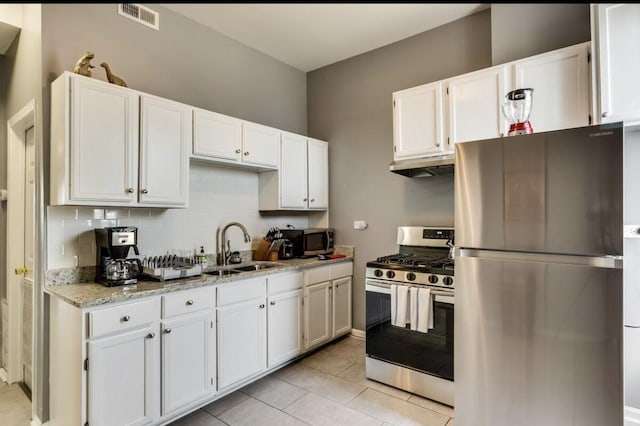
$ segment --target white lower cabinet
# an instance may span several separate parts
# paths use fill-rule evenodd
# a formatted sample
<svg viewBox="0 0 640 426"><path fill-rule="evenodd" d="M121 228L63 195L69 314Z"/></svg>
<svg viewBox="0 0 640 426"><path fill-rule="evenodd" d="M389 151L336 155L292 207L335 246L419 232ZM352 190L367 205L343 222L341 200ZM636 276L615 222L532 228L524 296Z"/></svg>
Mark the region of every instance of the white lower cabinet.
<svg viewBox="0 0 640 426"><path fill-rule="evenodd" d="M344 262L339 264L323 266L306 270L305 275L304 315L305 321L305 349L310 349L327 342L336 337L350 332L352 328L351 310L352 300L352 262Z"/></svg>
<svg viewBox="0 0 640 426"><path fill-rule="evenodd" d="M303 293L302 289L304 281L302 272L298 271L272 275L267 278L268 296L268 358L268 369L294 358L303 352L302 335L303 313Z"/></svg>
<svg viewBox="0 0 640 426"><path fill-rule="evenodd" d="M88 342L88 425L143 425L150 424L157 417L158 407L156 394L159 384L157 369L159 360L157 328L157 324L150 324L145 327L107 337L92 340Z"/></svg>
<svg viewBox="0 0 640 426"><path fill-rule="evenodd" d="M222 390L266 369L266 348L267 344L266 325L267 318L266 301L266 280L262 278L254 278L235 283L230 287L218 287L217 329L218 367L218 390Z"/></svg>
<svg viewBox="0 0 640 426"><path fill-rule="evenodd" d="M216 369L214 345L215 339L215 329L213 319L215 304L215 293L212 287L187 290L164 295L162 299L162 320L160 329L161 343L161 415L165 416L173 413L211 395L215 390L215 373Z"/></svg>
<svg viewBox="0 0 640 426"><path fill-rule="evenodd" d="M78 308L57 297L50 297L50 425L151 425L164 424L282 366L302 354L351 330L352 262L343 262L308 269L271 274L212 286L173 292L100 307Z"/></svg>

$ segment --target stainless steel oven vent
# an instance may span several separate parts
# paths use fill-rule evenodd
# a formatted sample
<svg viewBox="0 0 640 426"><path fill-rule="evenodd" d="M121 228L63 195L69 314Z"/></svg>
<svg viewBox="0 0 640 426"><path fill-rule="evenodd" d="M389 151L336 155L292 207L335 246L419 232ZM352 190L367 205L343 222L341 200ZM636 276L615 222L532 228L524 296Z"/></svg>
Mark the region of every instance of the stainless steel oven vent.
<svg viewBox="0 0 640 426"><path fill-rule="evenodd" d="M412 159L401 161L392 162L389 167L390 171L410 178L439 176L446 175L454 175L455 157L455 153L446 155L424 158Z"/></svg>
<svg viewBox="0 0 640 426"><path fill-rule="evenodd" d="M118 14L126 17L156 30L159 30L159 14L156 12L146 7L139 4L118 4Z"/></svg>

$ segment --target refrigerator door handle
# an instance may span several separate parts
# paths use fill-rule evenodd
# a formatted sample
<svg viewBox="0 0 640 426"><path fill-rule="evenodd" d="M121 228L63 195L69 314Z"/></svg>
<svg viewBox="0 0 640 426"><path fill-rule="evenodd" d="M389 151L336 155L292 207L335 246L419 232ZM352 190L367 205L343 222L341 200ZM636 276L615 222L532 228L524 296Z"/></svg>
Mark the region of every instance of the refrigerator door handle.
<svg viewBox="0 0 640 426"><path fill-rule="evenodd" d="M549 263L562 264L571 264L575 265L597 267L615 269L623 269L623 256L589 256L524 252L513 252L490 250L468 249L460 249L459 254L462 257L467 257L493 259L502 260L525 261Z"/></svg>

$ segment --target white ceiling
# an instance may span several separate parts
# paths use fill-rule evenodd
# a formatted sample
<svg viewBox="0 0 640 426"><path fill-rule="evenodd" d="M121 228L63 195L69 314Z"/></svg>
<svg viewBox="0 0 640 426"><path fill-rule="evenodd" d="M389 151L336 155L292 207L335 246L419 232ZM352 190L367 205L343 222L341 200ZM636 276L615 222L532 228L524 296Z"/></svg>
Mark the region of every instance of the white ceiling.
<svg viewBox="0 0 640 426"><path fill-rule="evenodd" d="M227 36L277 59L302 71L307 72L406 38L488 8L490 4L272 4L239 4L164 4L163 6L209 27Z"/></svg>

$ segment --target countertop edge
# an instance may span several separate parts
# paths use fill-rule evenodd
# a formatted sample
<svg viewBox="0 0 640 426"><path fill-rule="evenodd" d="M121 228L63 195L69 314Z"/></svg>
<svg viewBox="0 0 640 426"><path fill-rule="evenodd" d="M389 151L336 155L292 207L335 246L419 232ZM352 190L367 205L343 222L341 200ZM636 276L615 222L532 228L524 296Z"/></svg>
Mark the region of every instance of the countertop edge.
<svg viewBox="0 0 640 426"><path fill-rule="evenodd" d="M44 287L44 292L60 299L78 308L89 308L167 293L184 290L219 285L260 276L266 276L291 271L303 270L328 265L352 261L354 256L347 256L343 258L323 260L313 259L307 259L302 263L281 266L219 278L204 274L187 278L170 280L163 282L151 280L145 280L133 285L127 286L109 287L93 282L87 282L75 284L55 285L48 285ZM284 263L289 261L280 261L277 263Z"/></svg>

